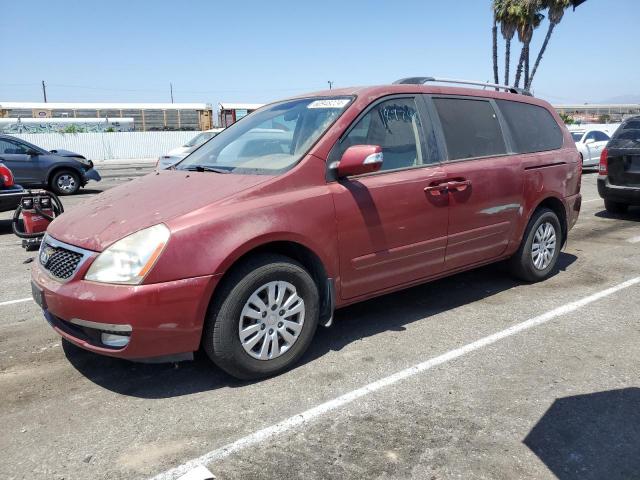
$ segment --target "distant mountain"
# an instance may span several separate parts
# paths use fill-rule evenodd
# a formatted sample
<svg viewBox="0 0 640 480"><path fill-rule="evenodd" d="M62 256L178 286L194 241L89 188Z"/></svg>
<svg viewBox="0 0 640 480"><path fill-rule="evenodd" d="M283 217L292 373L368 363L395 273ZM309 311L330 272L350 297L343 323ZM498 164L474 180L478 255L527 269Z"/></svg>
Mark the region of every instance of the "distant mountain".
<svg viewBox="0 0 640 480"><path fill-rule="evenodd" d="M628 94L630 95L623 95L612 97L598 102L596 103L613 104L640 104L640 95Z"/></svg>

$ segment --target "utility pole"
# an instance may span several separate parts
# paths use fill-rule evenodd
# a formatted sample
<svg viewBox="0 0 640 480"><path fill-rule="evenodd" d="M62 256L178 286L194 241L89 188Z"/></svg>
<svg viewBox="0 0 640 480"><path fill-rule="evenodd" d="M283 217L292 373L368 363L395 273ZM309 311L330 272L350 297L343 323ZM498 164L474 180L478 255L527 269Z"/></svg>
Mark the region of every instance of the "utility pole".
<svg viewBox="0 0 640 480"><path fill-rule="evenodd" d="M172 105L174 103L173 90L172 84L170 81L170 93L171 101Z"/></svg>
<svg viewBox="0 0 640 480"><path fill-rule="evenodd" d="M43 94L44 102L47 103L46 86L44 80L42 80L42 90Z"/></svg>
<svg viewBox="0 0 640 480"><path fill-rule="evenodd" d="M334 81L327 81L327 82L329 86L329 88L331 91Z"/></svg>

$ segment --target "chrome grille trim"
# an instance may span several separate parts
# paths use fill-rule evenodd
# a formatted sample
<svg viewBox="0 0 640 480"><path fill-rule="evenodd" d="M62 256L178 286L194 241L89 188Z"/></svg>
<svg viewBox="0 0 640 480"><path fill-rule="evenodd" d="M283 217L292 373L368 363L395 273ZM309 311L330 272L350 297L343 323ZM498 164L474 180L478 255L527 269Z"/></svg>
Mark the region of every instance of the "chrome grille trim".
<svg viewBox="0 0 640 480"><path fill-rule="evenodd" d="M53 238L50 235L46 234L43 239L38 253L38 257L37 261L41 268L46 272L49 277L58 282L62 283L66 283L74 278L78 271L95 252L62 242ZM46 247L50 247L59 249L63 249L81 255L81 257L71 274L66 278L61 278L54 275L42 264L41 257L43 251Z"/></svg>

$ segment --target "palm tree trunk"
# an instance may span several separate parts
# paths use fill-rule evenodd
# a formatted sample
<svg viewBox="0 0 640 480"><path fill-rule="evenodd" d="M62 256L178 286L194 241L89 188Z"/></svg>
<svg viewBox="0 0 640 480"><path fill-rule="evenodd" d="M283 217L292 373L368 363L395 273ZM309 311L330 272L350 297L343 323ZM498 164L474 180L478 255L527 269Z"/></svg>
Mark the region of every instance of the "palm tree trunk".
<svg viewBox="0 0 640 480"><path fill-rule="evenodd" d="M530 49L530 42L527 42L525 46L526 51L524 61L524 80L523 85L525 89L529 82L529 67L530 53L529 55Z"/></svg>
<svg viewBox="0 0 640 480"><path fill-rule="evenodd" d="M554 23L550 23L545 39L542 45L537 57L529 79L529 84L525 87L529 88L533 80L544 53L545 53L547 46L556 24Z"/></svg>
<svg viewBox="0 0 640 480"><path fill-rule="evenodd" d="M521 78L525 55L525 45L523 45L520 56L516 71L514 86L518 88Z"/></svg>
<svg viewBox="0 0 640 480"><path fill-rule="evenodd" d="M498 60L497 32L497 23L495 17L494 18L492 31L493 51L493 63L494 83L499 83Z"/></svg>
<svg viewBox="0 0 640 480"><path fill-rule="evenodd" d="M509 85L510 67L510 46L511 40L507 38L505 48L505 78L504 85Z"/></svg>

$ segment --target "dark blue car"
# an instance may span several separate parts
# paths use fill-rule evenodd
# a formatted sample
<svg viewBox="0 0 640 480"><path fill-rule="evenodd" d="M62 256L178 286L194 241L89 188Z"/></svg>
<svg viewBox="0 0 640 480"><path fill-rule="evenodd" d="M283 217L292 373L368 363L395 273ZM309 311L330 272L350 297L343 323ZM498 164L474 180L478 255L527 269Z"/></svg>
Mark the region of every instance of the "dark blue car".
<svg viewBox="0 0 640 480"><path fill-rule="evenodd" d="M68 195L76 193L80 188L85 186L89 180L100 181L101 177L93 167L93 162L79 154L61 149L48 151L20 139L7 135L0 135L0 161L12 170L16 183L25 187L41 187L48 188L59 195Z"/></svg>

